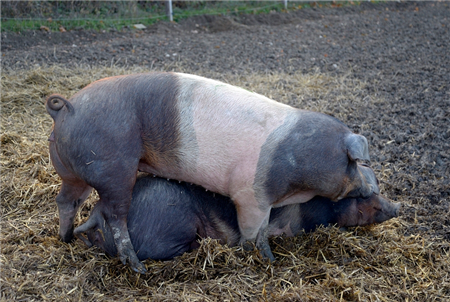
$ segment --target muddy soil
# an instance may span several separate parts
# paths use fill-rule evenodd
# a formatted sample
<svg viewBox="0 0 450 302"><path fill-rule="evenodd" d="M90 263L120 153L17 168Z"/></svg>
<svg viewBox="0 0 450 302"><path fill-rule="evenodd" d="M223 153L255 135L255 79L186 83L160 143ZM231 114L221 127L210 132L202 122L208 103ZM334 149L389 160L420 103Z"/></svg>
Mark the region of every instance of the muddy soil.
<svg viewBox="0 0 450 302"><path fill-rule="evenodd" d="M341 118L350 128L368 137L374 169L381 174L382 187L385 195L404 204L401 213L403 220L416 223L405 229L405 235L415 234L450 242L450 2L391 2L378 4L364 3L358 6L304 9L287 13L273 13L268 15L222 16L199 16L176 23L160 23L141 31L128 30L107 32L75 31L50 33L42 31L23 32L19 34L2 33L1 57L2 69L8 72L57 64L68 68L82 66L140 66L157 70L173 70L194 73L202 69L202 73L268 73L281 72L286 74L319 72L336 76L344 75L366 83L361 94L368 105ZM338 106L327 114L338 114Z"/></svg>

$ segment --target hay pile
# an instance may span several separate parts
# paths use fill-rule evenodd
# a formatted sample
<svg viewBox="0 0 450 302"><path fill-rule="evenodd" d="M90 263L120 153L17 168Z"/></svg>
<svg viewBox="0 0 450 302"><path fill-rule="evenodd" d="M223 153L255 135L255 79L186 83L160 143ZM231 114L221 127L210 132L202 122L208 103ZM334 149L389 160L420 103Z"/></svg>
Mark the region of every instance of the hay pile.
<svg viewBox="0 0 450 302"><path fill-rule="evenodd" d="M1 153L1 277L1 301L30 301L41 300L64 301L142 301L150 299L157 301L427 301L448 301L450 297L450 243L442 238L409 233L412 226L419 228L427 223L415 220L413 211L402 211L405 216L391 220L381 225L354 229L345 232L333 227L319 229L315 232L291 238L277 237L270 240L277 262L272 265L261 260L257 252L245 252L239 247L229 248L209 239L203 240L199 249L171 261L161 262L149 260L144 262L149 272L146 276L135 273L115 259L109 258L96 248L88 249L79 241L70 244L62 243L58 238L58 219L55 198L59 190L60 181L49 161L47 140L52 122L43 104L46 95L56 92L68 97L94 80L108 76L144 71L140 69L98 68L81 68L69 70L59 67L33 69L26 71L5 71L2 76ZM308 75L296 74L247 74L243 75L217 74L206 71L201 74L240 86L292 105L333 114L360 132L366 131L370 126L352 122L352 114L362 114L370 107L366 104L384 101L362 94L365 83L346 77L337 78L318 73ZM396 171L394 167L375 161L374 166L382 184L382 190L391 187L387 183ZM75 221L77 225L86 219L95 201L96 196L90 196ZM395 198L404 204L404 209L414 208L409 200L397 194ZM393 198L393 191L388 191L386 195Z"/></svg>

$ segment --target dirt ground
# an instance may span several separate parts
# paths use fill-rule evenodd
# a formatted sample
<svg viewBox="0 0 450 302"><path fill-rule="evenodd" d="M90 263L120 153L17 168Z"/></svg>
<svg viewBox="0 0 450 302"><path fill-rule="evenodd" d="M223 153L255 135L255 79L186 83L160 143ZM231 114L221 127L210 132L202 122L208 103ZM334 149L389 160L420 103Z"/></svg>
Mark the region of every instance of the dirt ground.
<svg viewBox="0 0 450 302"><path fill-rule="evenodd" d="M375 4L365 2L358 6L304 9L292 12L231 17L221 16L198 16L176 23L160 23L141 31L95 32L90 31L1 33L2 93L1 140L2 146L1 301L22 300L99 301L115 299L124 300L250 301L272 300L293 301L450 301L450 2L392 2ZM401 216L378 226L352 229L348 233L331 227L290 239L278 236L271 241L278 262L272 265L260 261L257 255L204 242L200 250L168 262L145 261L150 273L142 277L95 249L88 249L79 242L68 244L59 242L55 198L61 182L48 161L47 139L51 126L51 119L45 112L43 101L49 93L60 93L68 97L95 79L117 74L151 70L181 71L210 77L243 87L296 107L324 112L335 116L368 139L373 167L380 180L383 195L402 203ZM76 222L84 220L96 197L92 197Z"/></svg>

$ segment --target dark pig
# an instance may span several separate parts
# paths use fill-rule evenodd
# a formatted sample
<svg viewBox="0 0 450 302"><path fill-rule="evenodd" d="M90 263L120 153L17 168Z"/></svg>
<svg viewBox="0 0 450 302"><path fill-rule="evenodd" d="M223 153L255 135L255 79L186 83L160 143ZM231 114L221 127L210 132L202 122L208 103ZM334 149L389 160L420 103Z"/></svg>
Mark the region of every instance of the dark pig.
<svg viewBox="0 0 450 302"><path fill-rule="evenodd" d="M99 210L111 228L120 259L124 263L128 259L133 270L143 273L146 269L136 256L128 234L126 219L138 170L166 178L194 183L207 189L230 197L235 203L242 243L254 239L263 256L275 260L268 245L267 230L270 211L273 207L306 202L318 194L336 201L346 197L368 197L373 193L374 179L362 172L358 162L369 160L367 140L362 136L353 133L343 123L328 115L298 109L276 102L258 94L220 82L192 75L177 73L147 73L106 78L92 83L74 95L69 101L58 95L49 96L46 103L47 110L54 120L53 131L50 137L50 154L53 165L62 179L62 188L56 199L59 212L61 239L68 242L80 231L73 230L73 217L92 189L96 189L100 197Z"/></svg>
<svg viewBox="0 0 450 302"><path fill-rule="evenodd" d="M237 245L241 239L238 225L236 209L232 201L227 197L209 192L198 186L185 183L147 176L138 178L133 192L133 196L127 219L130 238L140 260L150 258L156 260L168 260L198 247L198 239L208 237L219 240L224 244L231 246ZM317 196L305 203L286 206L272 209L269 221L269 235L279 235L284 233L289 236L294 236L304 231L313 231L317 226L330 224L342 227L359 226L382 222L397 216L400 205L389 202L380 195L374 193L368 199L356 198L345 198L336 203L327 198ZM99 210L102 206L96 205L92 211L90 223L82 225L83 231L87 233L88 239L80 237L88 246L95 245L106 251L111 256L117 255L112 232Z"/></svg>

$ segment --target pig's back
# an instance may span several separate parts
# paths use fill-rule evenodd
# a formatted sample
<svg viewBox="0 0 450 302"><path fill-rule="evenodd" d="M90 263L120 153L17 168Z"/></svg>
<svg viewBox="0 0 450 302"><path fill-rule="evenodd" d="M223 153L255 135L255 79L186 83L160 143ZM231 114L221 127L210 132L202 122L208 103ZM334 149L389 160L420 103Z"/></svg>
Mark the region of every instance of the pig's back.
<svg viewBox="0 0 450 302"><path fill-rule="evenodd" d="M288 116L293 116L296 109L279 103L255 93L217 81L196 76L178 73L147 73L113 77L97 81L89 85L71 98L75 111L74 117L65 122L72 124L70 128L73 136L95 138L98 146L109 145L113 147L105 157L114 150L119 154L132 152L133 156L141 156L139 169L162 177L192 182L219 193L230 196L241 190L252 186L261 149L270 134L286 122ZM70 150L73 156L92 147L79 145L78 150ZM98 150L92 150L97 154Z"/></svg>

